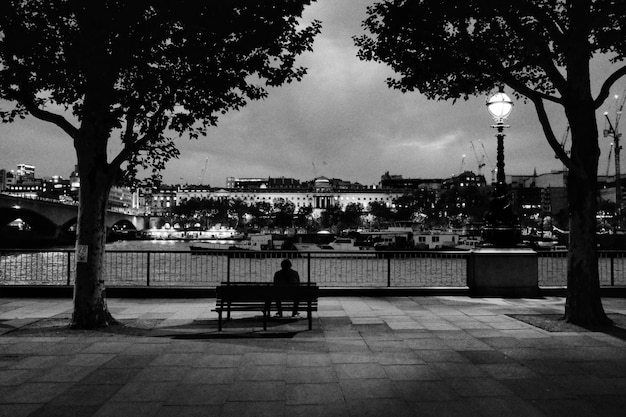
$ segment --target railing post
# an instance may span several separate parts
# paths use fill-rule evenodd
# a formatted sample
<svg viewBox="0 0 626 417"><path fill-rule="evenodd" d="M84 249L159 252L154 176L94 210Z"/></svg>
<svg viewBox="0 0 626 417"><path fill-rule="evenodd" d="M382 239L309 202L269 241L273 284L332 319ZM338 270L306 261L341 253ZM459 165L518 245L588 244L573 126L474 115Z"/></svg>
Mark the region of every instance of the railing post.
<svg viewBox="0 0 626 417"><path fill-rule="evenodd" d="M616 253L612 252L610 254L610 264L611 270L610 274L611 282L611 286L613 286L615 285L614 280L615 279L614 274L614 261Z"/></svg>
<svg viewBox="0 0 626 417"><path fill-rule="evenodd" d="M391 253L387 253L387 287L391 287L391 259L392 255Z"/></svg>
<svg viewBox="0 0 626 417"><path fill-rule="evenodd" d="M147 252L147 270L146 274L147 282L147 286L150 286L150 260L151 260L150 256L150 252Z"/></svg>
<svg viewBox="0 0 626 417"><path fill-rule="evenodd" d="M230 265L231 254L229 253L227 253L227 283L230 283L230 275L231 263Z"/></svg>
<svg viewBox="0 0 626 417"><path fill-rule="evenodd" d="M311 254L312 253L308 252L307 257L307 281L309 285L311 282Z"/></svg>
<svg viewBox="0 0 626 417"><path fill-rule="evenodd" d="M67 251L67 285L70 286L71 284L71 255L72 251Z"/></svg>

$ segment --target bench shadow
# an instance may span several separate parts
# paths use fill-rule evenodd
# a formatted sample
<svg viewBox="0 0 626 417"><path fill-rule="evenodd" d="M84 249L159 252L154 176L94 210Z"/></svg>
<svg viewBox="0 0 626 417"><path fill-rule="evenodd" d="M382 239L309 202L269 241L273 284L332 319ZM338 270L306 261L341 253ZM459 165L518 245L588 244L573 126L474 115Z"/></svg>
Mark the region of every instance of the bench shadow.
<svg viewBox="0 0 626 417"><path fill-rule="evenodd" d="M223 321L222 331L217 331L219 321L211 319L197 320L182 325L170 326L155 329L159 334L154 336L165 337L180 340L232 339L245 339L249 338L264 339L286 339L293 338L303 330L285 329L281 329L282 326L300 322L303 320L285 318L279 319L269 319L267 322L267 330L262 330L262 316L249 317L233 318ZM181 331L181 333L170 333L173 331ZM306 322L301 325L306 327Z"/></svg>
<svg viewBox="0 0 626 417"><path fill-rule="evenodd" d="M178 335L162 336L160 337L169 337L175 340L207 340L230 339L290 339L295 337L300 332L272 332L268 331L258 332L251 331L249 332L243 332L231 333L227 332L213 333L183 334Z"/></svg>

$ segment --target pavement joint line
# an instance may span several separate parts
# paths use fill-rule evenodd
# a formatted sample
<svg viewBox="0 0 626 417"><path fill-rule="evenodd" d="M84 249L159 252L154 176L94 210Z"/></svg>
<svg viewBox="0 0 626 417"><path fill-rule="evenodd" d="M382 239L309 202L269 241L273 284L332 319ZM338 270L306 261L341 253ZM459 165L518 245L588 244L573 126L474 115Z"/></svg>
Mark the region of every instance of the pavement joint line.
<svg viewBox="0 0 626 417"><path fill-rule="evenodd" d="M258 316L253 320L244 315L228 324L224 332L217 332L216 317L207 311L208 299L183 299L167 305L167 309L159 308L162 299L135 300L108 298L109 307L117 319L124 317L130 327L125 330L79 331L45 326L71 317L71 300L0 298L0 347L0 415L46 415L52 412L91 416L124 415L136 406L141 415L180 415L194 413L223 416L259 414L330 415L521 415L549 417L558 411L593 416L623 416L626 399L619 394L626 381L626 331L589 332L584 329L549 331L507 315L551 315L562 313L565 299L478 299L461 296L401 297L340 296L323 299L314 315L314 330L308 331L302 320L295 323L272 322L272 328L264 333ZM626 299L613 298L602 301L608 314L626 315ZM19 326L3 334L5 324L12 321ZM147 329L131 327L141 321ZM626 329L626 322L619 321L619 329ZM480 324L488 327L465 328Z"/></svg>

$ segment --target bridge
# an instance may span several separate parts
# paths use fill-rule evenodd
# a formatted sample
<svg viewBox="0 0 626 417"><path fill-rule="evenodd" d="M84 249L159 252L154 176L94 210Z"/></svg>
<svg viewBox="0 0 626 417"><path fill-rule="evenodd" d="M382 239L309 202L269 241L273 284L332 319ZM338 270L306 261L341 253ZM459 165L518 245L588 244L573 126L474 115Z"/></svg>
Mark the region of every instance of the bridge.
<svg viewBox="0 0 626 417"><path fill-rule="evenodd" d="M43 238L50 240L66 239L73 234L77 220L78 210L78 203L66 203L52 199L40 198L26 198L14 196L0 192L0 237L13 237L18 234L6 227L16 219L20 219L29 225L31 235L39 239ZM148 220L145 216L132 214L108 209L106 217L106 226L109 231L114 226L126 229L143 230L148 225Z"/></svg>

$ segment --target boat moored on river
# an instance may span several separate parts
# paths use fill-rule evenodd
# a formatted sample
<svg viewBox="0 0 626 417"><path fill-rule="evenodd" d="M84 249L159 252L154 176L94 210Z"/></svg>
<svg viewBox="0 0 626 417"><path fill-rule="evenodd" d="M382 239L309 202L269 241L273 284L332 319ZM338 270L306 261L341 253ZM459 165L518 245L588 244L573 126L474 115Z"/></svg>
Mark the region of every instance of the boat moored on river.
<svg viewBox="0 0 626 417"><path fill-rule="evenodd" d="M300 252L310 253L314 257L346 257L375 256L374 247L362 244L358 244L357 240L352 238L339 237L328 243L317 244L313 243L294 243L295 248Z"/></svg>
<svg viewBox="0 0 626 417"><path fill-rule="evenodd" d="M228 251L232 252L236 251L240 252L244 252L248 251L252 253L264 251L283 251L291 249L288 244L286 235L264 233L260 234L251 234L246 239L236 240L212 240L190 243L190 249L193 254L214 254Z"/></svg>

